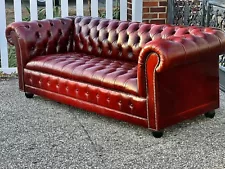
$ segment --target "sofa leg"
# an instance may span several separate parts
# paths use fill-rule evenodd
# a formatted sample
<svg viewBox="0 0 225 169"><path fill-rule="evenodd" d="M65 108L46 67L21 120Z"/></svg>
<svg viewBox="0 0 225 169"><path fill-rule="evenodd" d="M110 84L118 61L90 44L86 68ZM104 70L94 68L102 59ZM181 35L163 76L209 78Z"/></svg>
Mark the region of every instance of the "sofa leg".
<svg viewBox="0 0 225 169"><path fill-rule="evenodd" d="M163 131L152 131L152 135L156 138L161 138L163 135Z"/></svg>
<svg viewBox="0 0 225 169"><path fill-rule="evenodd" d="M26 92L25 93L26 98L33 98L34 94Z"/></svg>
<svg viewBox="0 0 225 169"><path fill-rule="evenodd" d="M205 117L210 118L214 118L215 114L215 110L211 110L213 111L206 112L205 115L204 113Z"/></svg>

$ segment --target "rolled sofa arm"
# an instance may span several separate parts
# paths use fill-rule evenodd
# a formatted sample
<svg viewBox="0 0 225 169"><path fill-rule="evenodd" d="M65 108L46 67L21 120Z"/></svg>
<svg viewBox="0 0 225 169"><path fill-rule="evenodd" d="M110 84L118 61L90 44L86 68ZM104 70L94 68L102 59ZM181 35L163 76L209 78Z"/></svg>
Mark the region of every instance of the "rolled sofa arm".
<svg viewBox="0 0 225 169"><path fill-rule="evenodd" d="M22 61L21 65L23 66L33 57L47 54L60 53L66 52L72 50L73 40L73 18L58 18L56 19L48 19L40 21L22 22L16 22L11 24L7 26L6 31L6 37L9 44L15 45L16 49L16 55L21 58L18 60Z"/></svg>
<svg viewBox="0 0 225 169"><path fill-rule="evenodd" d="M155 40L150 42L145 45L140 53L138 63L138 68L141 69L145 66L146 61L151 53L156 53L159 58L159 63L156 68L156 72L162 72L176 66L196 62L203 60L209 59L212 57L218 57L219 54L225 53L225 35L222 31L214 29L208 28L203 32L197 31L199 32L191 32L194 34L187 34L179 36L171 36L167 39L161 39ZM137 70L141 72L145 70Z"/></svg>

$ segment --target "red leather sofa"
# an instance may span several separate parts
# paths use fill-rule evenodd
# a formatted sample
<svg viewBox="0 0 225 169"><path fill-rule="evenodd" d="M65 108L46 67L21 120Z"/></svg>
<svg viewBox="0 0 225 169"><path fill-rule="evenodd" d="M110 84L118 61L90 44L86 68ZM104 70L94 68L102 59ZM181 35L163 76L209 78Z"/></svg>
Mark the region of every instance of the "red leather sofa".
<svg viewBox="0 0 225 169"><path fill-rule="evenodd" d="M154 137L161 137L164 128L190 118L203 114L212 118L215 113L214 109L219 107L218 55L225 52L225 36L223 32L217 29L191 26L191 27L139 23L78 16L76 17L60 18L49 20L11 23L6 30L6 35L8 42L16 47L17 60L19 79L19 89L25 92L26 97L31 98L34 94L90 111L139 125L151 129Z"/></svg>

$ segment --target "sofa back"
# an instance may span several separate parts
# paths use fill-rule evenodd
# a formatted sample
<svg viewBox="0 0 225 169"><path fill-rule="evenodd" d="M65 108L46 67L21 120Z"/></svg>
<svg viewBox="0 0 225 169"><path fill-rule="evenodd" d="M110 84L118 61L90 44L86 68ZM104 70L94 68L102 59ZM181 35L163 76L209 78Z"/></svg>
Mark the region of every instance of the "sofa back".
<svg viewBox="0 0 225 169"><path fill-rule="evenodd" d="M74 18L74 39L73 50L79 52L83 52L88 54L92 54L96 56L117 59L137 62L139 54L144 45L148 42L159 38L165 39L172 35L180 35L188 33L191 27L182 27L167 25L159 25L142 23L132 22L113 20L99 18L95 18L84 16L85 17L78 16Z"/></svg>
<svg viewBox="0 0 225 169"><path fill-rule="evenodd" d="M7 27L6 34L8 42L12 44L16 42L19 46L21 50L17 55L23 55L23 60L25 65L29 59L31 57L50 54L72 52L72 51L81 52L94 55L97 57L101 57L124 60L134 62L138 62L139 53L147 42L158 39L165 39L172 36L179 36L187 34L191 34L197 36L205 36L204 32L212 31L211 29L203 28L194 26L190 27L166 25L160 25L112 20L100 18L94 18L87 16L77 16L75 17L59 18L28 22L19 22L13 23ZM177 39L181 41L181 38Z"/></svg>
<svg viewBox="0 0 225 169"><path fill-rule="evenodd" d="M151 36L147 34L152 25L147 25L140 31L140 23L134 23L124 22L116 20L112 20L96 18L88 17L75 17L74 23L75 27L74 32L74 50L77 51L95 55L96 56L109 58L116 59L131 61L137 61L138 56L140 52L142 46L147 42L151 40Z"/></svg>

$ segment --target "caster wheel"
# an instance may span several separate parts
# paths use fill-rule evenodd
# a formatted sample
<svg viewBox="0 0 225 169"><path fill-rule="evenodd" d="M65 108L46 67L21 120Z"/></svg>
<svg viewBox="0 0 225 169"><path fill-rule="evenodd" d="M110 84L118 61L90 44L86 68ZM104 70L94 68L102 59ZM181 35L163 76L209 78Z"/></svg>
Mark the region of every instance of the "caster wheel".
<svg viewBox="0 0 225 169"><path fill-rule="evenodd" d="M211 110L213 111L206 112L205 115L204 113L205 117L210 118L214 118L215 114L215 110Z"/></svg>
<svg viewBox="0 0 225 169"><path fill-rule="evenodd" d="M152 135L156 138L161 138L163 135L163 131L152 131Z"/></svg>
<svg viewBox="0 0 225 169"><path fill-rule="evenodd" d="M33 98L34 94L30 93L25 92L27 93L25 93L26 98Z"/></svg>

